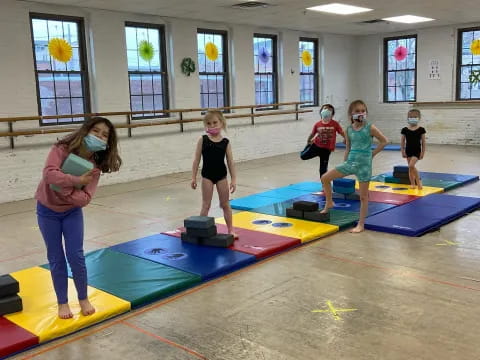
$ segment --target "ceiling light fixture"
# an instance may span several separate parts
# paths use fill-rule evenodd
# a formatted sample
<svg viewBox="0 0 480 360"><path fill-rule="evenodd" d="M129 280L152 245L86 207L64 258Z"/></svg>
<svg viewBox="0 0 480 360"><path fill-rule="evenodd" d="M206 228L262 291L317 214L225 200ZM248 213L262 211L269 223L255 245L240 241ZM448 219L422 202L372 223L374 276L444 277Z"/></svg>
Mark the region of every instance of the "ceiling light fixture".
<svg viewBox="0 0 480 360"><path fill-rule="evenodd" d="M345 4L337 3L333 3L329 4L317 6L307 8L307 10L337 14L342 15L348 15L365 12L372 11L373 9L366 8L349 5Z"/></svg>

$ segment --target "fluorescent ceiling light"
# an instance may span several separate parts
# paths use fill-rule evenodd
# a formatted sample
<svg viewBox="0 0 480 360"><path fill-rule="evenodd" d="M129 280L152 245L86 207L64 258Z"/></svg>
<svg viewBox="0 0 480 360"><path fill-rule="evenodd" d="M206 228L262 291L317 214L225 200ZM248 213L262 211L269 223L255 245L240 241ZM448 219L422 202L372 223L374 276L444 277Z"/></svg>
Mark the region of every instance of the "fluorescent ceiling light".
<svg viewBox="0 0 480 360"><path fill-rule="evenodd" d="M317 11L343 15L347 15L365 12L372 11L372 9L343 4L339 3L333 3L329 4L323 5L307 8L307 10Z"/></svg>
<svg viewBox="0 0 480 360"><path fill-rule="evenodd" d="M399 16L387 18L382 19L382 20L394 22L405 23L409 24L416 23L431 21L435 20L435 19L423 17L412 15L402 15L404 16Z"/></svg>

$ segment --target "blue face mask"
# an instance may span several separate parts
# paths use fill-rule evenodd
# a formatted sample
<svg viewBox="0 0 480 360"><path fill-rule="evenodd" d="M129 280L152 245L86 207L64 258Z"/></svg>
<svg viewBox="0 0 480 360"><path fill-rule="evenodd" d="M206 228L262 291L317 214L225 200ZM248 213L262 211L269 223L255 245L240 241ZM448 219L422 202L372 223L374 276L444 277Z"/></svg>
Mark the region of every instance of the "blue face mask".
<svg viewBox="0 0 480 360"><path fill-rule="evenodd" d="M324 119L331 119L332 115L332 112L328 109L323 109L320 113L321 118Z"/></svg>
<svg viewBox="0 0 480 360"><path fill-rule="evenodd" d="M408 124L413 125L417 125L419 121L419 119L417 118L408 118Z"/></svg>
<svg viewBox="0 0 480 360"><path fill-rule="evenodd" d="M91 134L88 134L88 135L84 137L83 142L87 149L92 152L104 151L107 147L107 143L106 142Z"/></svg>

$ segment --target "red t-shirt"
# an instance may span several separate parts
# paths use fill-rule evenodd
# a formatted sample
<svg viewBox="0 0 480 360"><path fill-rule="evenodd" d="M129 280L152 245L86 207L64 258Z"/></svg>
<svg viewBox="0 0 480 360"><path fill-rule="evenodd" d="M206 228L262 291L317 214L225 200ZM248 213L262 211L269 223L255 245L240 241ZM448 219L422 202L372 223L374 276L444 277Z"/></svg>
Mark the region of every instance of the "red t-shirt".
<svg viewBox="0 0 480 360"><path fill-rule="evenodd" d="M314 126L312 131L312 135L318 135L314 139L314 144L319 147L328 149L332 152L335 148L336 142L336 134L337 132L343 136L345 135L342 128L336 120L331 119L327 124L323 123L322 121L318 121Z"/></svg>

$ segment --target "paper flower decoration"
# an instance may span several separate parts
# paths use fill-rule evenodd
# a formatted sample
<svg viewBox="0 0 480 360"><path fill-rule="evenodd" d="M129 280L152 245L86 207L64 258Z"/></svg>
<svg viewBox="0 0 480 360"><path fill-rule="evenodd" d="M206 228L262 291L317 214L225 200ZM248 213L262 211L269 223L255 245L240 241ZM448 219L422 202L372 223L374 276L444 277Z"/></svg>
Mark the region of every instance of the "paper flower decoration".
<svg viewBox="0 0 480 360"><path fill-rule="evenodd" d="M308 67L312 65L312 57L311 53L307 50L304 50L301 55L303 64Z"/></svg>
<svg viewBox="0 0 480 360"><path fill-rule="evenodd" d="M148 62L149 62L153 59L154 55L154 49L153 45L149 42L145 40L141 40L138 46L138 48L139 56L144 60Z"/></svg>
<svg viewBox="0 0 480 360"><path fill-rule="evenodd" d="M408 51L406 47L402 46L398 46L395 50L394 52L394 56L397 62L398 61L403 61L407 57Z"/></svg>
<svg viewBox="0 0 480 360"><path fill-rule="evenodd" d="M205 46L205 51L206 55L209 60L213 61L217 60L218 56L218 49L216 45L211 42L207 42Z"/></svg>
<svg viewBox="0 0 480 360"><path fill-rule="evenodd" d="M268 63L270 59L270 55L267 49L266 48L262 48L259 54L259 59L263 64L267 64Z"/></svg>
<svg viewBox="0 0 480 360"><path fill-rule="evenodd" d="M475 70L473 71L472 71L469 77L469 81L474 85L480 83L480 70Z"/></svg>
<svg viewBox="0 0 480 360"><path fill-rule="evenodd" d="M184 58L181 63L182 73L188 76L190 76L191 73L195 72L196 66L195 67L195 62L189 57L185 58Z"/></svg>
<svg viewBox="0 0 480 360"><path fill-rule="evenodd" d="M48 46L49 54L56 60L61 62L66 63L72 58L72 48L70 44L65 40L61 38L53 38L49 41Z"/></svg>
<svg viewBox="0 0 480 360"><path fill-rule="evenodd" d="M479 39L472 41L470 48L473 55L480 55L480 39Z"/></svg>

